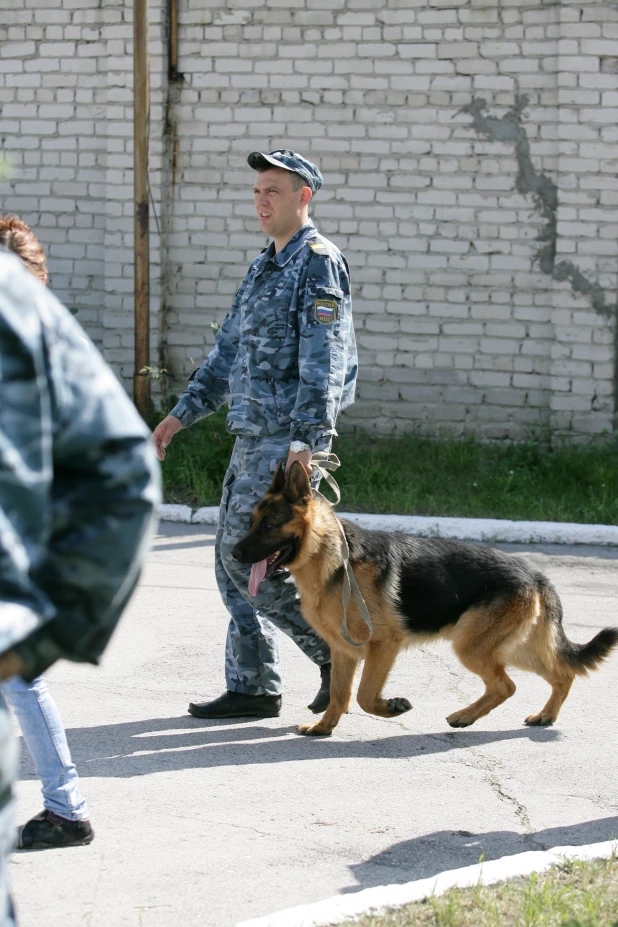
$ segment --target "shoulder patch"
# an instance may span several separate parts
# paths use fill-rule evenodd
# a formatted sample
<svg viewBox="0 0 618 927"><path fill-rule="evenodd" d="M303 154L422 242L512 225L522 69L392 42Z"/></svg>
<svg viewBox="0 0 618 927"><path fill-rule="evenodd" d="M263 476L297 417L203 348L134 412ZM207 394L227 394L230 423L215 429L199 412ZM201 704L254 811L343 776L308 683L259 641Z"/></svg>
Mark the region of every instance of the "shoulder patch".
<svg viewBox="0 0 618 927"><path fill-rule="evenodd" d="M314 251L328 251L327 247L325 243L317 241L309 244L310 248Z"/></svg>
<svg viewBox="0 0 618 927"><path fill-rule="evenodd" d="M337 303L335 300L319 299L314 302L314 317L316 321L327 326L333 323L337 320Z"/></svg>

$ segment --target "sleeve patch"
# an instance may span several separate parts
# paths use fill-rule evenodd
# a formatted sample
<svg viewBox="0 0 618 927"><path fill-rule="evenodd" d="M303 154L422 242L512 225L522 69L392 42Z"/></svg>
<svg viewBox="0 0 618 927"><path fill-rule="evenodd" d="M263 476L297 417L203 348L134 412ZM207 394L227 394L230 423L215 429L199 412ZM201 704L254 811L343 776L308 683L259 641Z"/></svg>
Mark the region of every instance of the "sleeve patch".
<svg viewBox="0 0 618 927"><path fill-rule="evenodd" d="M319 299L314 302L314 317L317 322L328 326L337 320L337 303L333 300Z"/></svg>

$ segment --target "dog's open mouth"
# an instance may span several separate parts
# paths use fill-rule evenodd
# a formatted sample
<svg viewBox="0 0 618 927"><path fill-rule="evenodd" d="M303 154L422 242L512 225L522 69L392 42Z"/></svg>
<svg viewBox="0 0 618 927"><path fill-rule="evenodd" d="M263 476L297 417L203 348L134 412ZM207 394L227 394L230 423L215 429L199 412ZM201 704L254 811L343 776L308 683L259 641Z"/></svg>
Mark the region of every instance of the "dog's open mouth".
<svg viewBox="0 0 618 927"><path fill-rule="evenodd" d="M287 559L292 549L291 545L286 545L272 554L268 557L252 565L248 588L250 595L255 596L262 581L267 578L273 575L277 570Z"/></svg>

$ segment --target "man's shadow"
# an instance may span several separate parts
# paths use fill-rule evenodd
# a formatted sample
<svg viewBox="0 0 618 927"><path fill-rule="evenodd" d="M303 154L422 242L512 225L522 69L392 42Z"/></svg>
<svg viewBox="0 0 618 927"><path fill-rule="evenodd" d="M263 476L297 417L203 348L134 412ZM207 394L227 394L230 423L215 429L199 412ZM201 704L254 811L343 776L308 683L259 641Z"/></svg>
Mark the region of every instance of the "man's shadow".
<svg viewBox="0 0 618 927"><path fill-rule="evenodd" d="M464 831L439 831L392 845L361 863L349 866L358 882L342 892L355 892L360 889L386 884L399 884L431 877L441 872L476 864L481 856L487 861L532 850L544 850L560 846L577 846L618 839L618 815L577 824L544 829L533 834L525 834L500 830L483 833Z"/></svg>
<svg viewBox="0 0 618 927"><path fill-rule="evenodd" d="M561 735L556 731L546 728L520 728L504 731L447 731L427 734L401 733L375 740L345 740L336 738L310 738L297 735L295 726L270 726L256 722L243 723L203 721L186 716L146 720L66 730L74 762L81 777L107 777L126 778L173 770L297 762L320 758L337 760L400 758L446 753L460 749L516 739L550 743ZM22 753L22 778L34 777L34 768L26 749Z"/></svg>

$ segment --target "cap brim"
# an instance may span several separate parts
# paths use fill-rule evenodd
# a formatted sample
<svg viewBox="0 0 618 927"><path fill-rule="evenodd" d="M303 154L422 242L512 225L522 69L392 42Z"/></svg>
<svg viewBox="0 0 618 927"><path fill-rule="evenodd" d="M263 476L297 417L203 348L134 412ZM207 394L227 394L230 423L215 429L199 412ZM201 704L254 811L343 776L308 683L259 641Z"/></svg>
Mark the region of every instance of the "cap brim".
<svg viewBox="0 0 618 927"><path fill-rule="evenodd" d="M273 166L279 168L295 173L295 171L271 156L260 152L253 152L249 154L247 161L248 165L255 170L263 170Z"/></svg>

